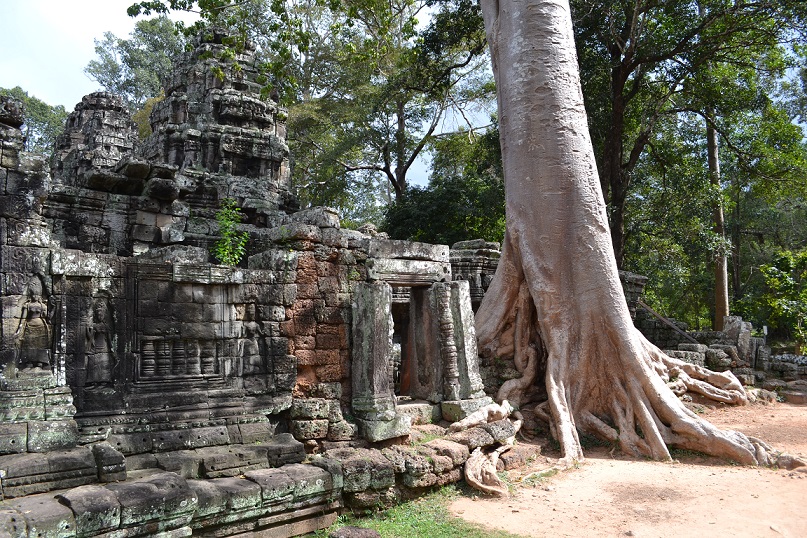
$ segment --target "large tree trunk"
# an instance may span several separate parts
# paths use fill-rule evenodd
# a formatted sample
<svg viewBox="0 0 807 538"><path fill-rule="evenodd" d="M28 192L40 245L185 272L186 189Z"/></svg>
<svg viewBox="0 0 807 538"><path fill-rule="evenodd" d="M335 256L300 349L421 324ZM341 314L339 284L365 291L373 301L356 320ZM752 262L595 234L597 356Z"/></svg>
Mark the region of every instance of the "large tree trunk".
<svg viewBox="0 0 807 538"><path fill-rule="evenodd" d="M673 376L686 387L725 401L743 402L746 394L731 374L718 374L666 357L634 328L620 284L582 98L568 0L481 0L497 85L501 139L506 190L507 230L500 266L475 320L481 350L494 356L513 356L523 378L506 382L498 395L524 406L537 380L544 379L547 400L536 408L548 421L562 448L565 464L583 458L578 431L619 443L624 452L669 460L668 445L696 450L750 464L766 461L765 451L738 432L721 431L688 410L666 384Z"/></svg>
<svg viewBox="0 0 807 538"><path fill-rule="evenodd" d="M729 315L728 271L727 256L724 245L720 244L713 256L715 284L715 315L713 325L714 331L722 331L724 327L724 318ZM707 125L707 155L710 183L715 189L720 190L721 175L720 171L717 132L711 122L714 118L714 111L709 109ZM720 239L725 239L725 225L722 198L721 196L714 202L713 213L713 230Z"/></svg>

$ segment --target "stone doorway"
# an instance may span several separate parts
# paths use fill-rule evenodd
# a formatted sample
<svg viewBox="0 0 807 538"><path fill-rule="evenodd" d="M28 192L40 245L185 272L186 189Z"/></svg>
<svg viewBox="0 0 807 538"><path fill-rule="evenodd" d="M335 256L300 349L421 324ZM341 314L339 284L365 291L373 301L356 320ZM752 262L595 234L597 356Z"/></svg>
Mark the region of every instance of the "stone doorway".
<svg viewBox="0 0 807 538"><path fill-rule="evenodd" d="M462 281L452 282L447 247L407 243L409 257L393 257L398 242L387 241L369 251L388 255L382 259L368 259L368 281L358 285L354 293L353 314L352 408L364 438L375 442L407 434L412 423L436 421L442 418L453 420L489 401L484 395L480 375L468 282Z"/></svg>

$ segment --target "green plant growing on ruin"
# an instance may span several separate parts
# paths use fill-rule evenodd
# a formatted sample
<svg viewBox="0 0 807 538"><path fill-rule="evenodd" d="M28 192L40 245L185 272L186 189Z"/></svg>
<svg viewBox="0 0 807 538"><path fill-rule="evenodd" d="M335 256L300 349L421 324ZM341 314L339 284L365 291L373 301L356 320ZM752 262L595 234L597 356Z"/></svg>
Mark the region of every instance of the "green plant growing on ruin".
<svg viewBox="0 0 807 538"><path fill-rule="evenodd" d="M224 198L220 204L220 208L215 215L219 228L219 238L214 245L213 254L220 263L229 266L236 266L242 259L246 251L246 244L249 238L248 232L238 230L238 226L241 222L243 217L240 209L233 198Z"/></svg>

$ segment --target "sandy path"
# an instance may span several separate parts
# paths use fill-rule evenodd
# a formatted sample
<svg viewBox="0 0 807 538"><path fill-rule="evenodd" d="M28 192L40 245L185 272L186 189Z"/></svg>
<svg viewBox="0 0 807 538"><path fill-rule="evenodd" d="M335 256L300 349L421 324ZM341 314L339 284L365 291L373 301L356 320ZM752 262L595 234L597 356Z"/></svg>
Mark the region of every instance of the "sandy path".
<svg viewBox="0 0 807 538"><path fill-rule="evenodd" d="M559 474L533 487L519 487L515 496L506 500L461 498L451 505L452 511L465 519L526 536L609 537L613 536L714 538L726 536L761 537L807 537L807 473L734 466L695 456L681 456L682 463L668 464L611 457L604 448L588 451L588 460L581 468ZM759 405L711 411L707 416L715 424L761 437L776 447L801 456L807 455L807 406L777 404L765 406Z"/></svg>

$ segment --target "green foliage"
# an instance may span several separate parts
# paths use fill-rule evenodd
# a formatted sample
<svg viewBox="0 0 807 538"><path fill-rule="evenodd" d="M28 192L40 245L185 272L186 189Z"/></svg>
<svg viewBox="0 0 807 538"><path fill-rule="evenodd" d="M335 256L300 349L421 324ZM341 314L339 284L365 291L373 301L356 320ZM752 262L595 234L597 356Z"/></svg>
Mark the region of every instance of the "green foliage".
<svg viewBox="0 0 807 538"><path fill-rule="evenodd" d="M788 250L783 250L776 255L770 264L761 265L760 270L764 278L767 289L761 298L762 303L769 311L768 322L774 329L778 329L800 342L807 342L807 283L807 249L795 252Z"/></svg>
<svg viewBox="0 0 807 538"><path fill-rule="evenodd" d="M383 229L395 238L451 245L459 241L479 238L491 241L502 241L505 227L504 202L504 185L501 169L501 157L497 129L491 129L483 135L470 138L469 133L459 133L439 138L433 145L433 169L430 186L411 188L403 198L388 206Z"/></svg>
<svg viewBox="0 0 807 538"><path fill-rule="evenodd" d="M612 231L618 263L623 261L623 227L628 225L624 207L637 180L637 168L647 153L657 128L671 117L691 113L706 117L711 108L720 117L739 107L760 109L757 79L784 76L786 66L793 66L790 43L805 30L804 3L797 0L728 3L720 0L658 2L643 0L631 3L605 2L601 0L571 0L583 88L604 195L609 205ZM721 129L723 147L734 146L730 129Z"/></svg>
<svg viewBox="0 0 807 538"><path fill-rule="evenodd" d="M150 116L154 106L156 104L164 99L164 93L161 91L157 96L147 99L143 106L132 115L132 120L136 123L140 140L145 140L152 132L150 121Z"/></svg>
<svg viewBox="0 0 807 538"><path fill-rule="evenodd" d="M24 122L22 129L25 136L25 151L42 153L48 156L52 154L57 137L63 132L65 123L68 113L62 105L51 106L34 96L29 96L27 92L18 86L11 89L0 88L0 95L10 96L22 102L24 109Z"/></svg>
<svg viewBox="0 0 807 538"><path fill-rule="evenodd" d="M502 531L493 530L474 525L451 515L448 510L448 505L458 494L455 487L446 487L414 501L410 501L386 510L376 512L362 519L350 516L344 517L332 527L315 533L315 536L324 537L341 526L352 525L374 529L384 538L518 538L518 536Z"/></svg>
<svg viewBox="0 0 807 538"><path fill-rule="evenodd" d="M180 55L185 48L186 38L177 31L176 25L165 16L137 21L129 39L122 39L109 32L105 32L103 40L95 40L95 51L98 59L90 61L85 68L85 73L100 84L105 90L123 96L132 112L142 109L148 99L158 96L163 89L164 81L171 75L173 59Z"/></svg>
<svg viewBox="0 0 807 538"><path fill-rule="evenodd" d="M220 204L220 208L215 215L219 226L219 238L214 245L213 253L217 260L224 265L235 266L239 264L246 252L246 246L249 236L248 231L238 231L238 225L242 220L241 209L236 205L236 201L231 198L224 198Z"/></svg>

